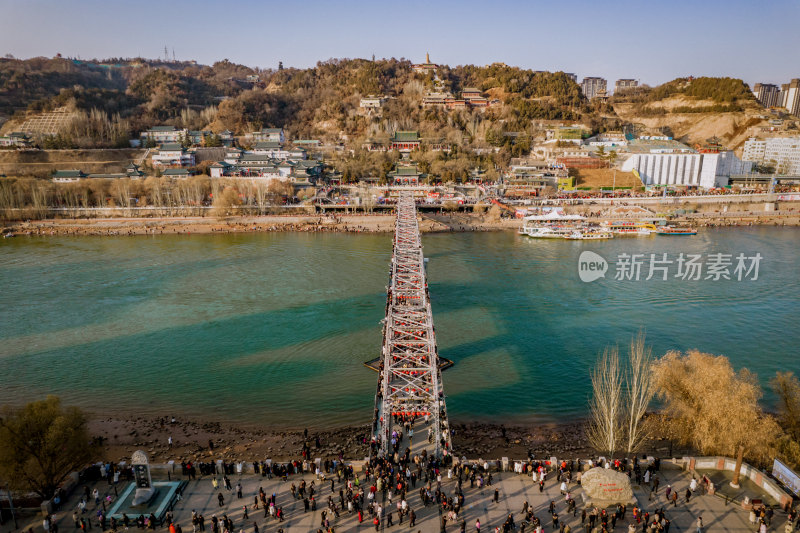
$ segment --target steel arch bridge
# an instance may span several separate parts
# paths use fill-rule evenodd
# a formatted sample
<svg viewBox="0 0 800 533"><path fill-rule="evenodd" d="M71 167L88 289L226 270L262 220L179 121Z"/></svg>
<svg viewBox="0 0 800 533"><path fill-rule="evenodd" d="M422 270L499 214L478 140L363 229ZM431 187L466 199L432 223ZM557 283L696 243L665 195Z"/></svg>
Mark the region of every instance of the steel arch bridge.
<svg viewBox="0 0 800 533"><path fill-rule="evenodd" d="M423 420L428 432L428 438L414 446L417 451L426 450L428 454L439 458L451 451L450 434L426 275L424 258L414 199L410 193L401 193L397 202L390 284L387 290L386 317L384 321L383 342L373 427L377 456L387 456L391 454L394 432L408 422ZM408 447L413 443L409 438Z"/></svg>

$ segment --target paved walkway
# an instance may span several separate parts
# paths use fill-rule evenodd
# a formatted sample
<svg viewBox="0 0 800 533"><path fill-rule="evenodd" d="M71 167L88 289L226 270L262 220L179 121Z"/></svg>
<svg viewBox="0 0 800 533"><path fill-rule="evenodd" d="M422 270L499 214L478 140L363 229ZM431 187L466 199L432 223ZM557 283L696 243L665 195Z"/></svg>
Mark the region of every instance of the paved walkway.
<svg viewBox="0 0 800 533"><path fill-rule="evenodd" d="M206 517L206 530L210 533L211 516L226 514L234 521L235 532L254 533L253 523L257 523L260 532L276 532L281 528L287 532L314 532L321 527L321 512L332 494L336 503L341 483L335 482L333 494L330 481L322 482L312 474L292 476L288 482L252 475L230 477L233 487L240 481L243 487L243 499L237 499L235 491L214 490L210 477L189 481L182 500L174 508L174 517L185 533L192 532L191 513L194 509ZM553 475L545 484L544 491L528 477L509 472L493 474L494 484L481 489L469 487L469 480L463 483L465 503L458 521L447 525L446 531L458 532L462 518L466 523L466 531L474 533L476 520L480 519L483 532L492 531L503 523L508 514L513 514L518 526L524 501L528 501L548 533L553 530L547 509L551 500L556 502L556 510L562 522L566 521L574 533L581 531L579 504L576 516L566 514L566 504ZM670 531L696 531L696 517L702 515L707 531L732 531L751 532L756 529L748 523L748 513L716 496L696 494L687 505L683 496L690 480L688 474L662 463L660 490L653 501L648 501L649 491L646 487L635 487L634 492L644 510L652 511L663 506L672 524ZM422 506L419 495L420 482L408 492L408 503L417 515L416 527L410 529L407 519L399 526L394 512L394 526L388 527L384 519L380 531L440 532L441 517L436 505ZM277 505L282 507L286 516L284 523L264 516L263 509L253 510L253 502L260 486L268 494L277 493ZM345 510L338 519L330 517L330 523L337 532L367 532L375 529L367 514L360 525L356 513L348 514ZM293 482L298 487L301 480L315 482L317 511L304 512L303 501L292 497L290 487ZM71 516L82 490L81 486L57 516L60 533L66 533L74 531ZM666 502L665 489L669 483L681 496L676 508ZM783 511L777 511L770 530L782 533L787 516ZM32 526L36 533L42 532L41 518L20 523L24 530ZM449 480L443 475L443 491L449 496L455 491L455 478ZM627 523L633 519L630 506L626 523L617 522L616 532L627 533ZM581 488L573 483L570 489L580 505ZM397 499L390 503L379 494L385 509L396 509ZM95 486L104 495L110 487L103 481ZM94 516L96 509L94 502L89 503L87 515ZM10 523L0 526L0 533L10 532ZM499 491L499 503L492 502L495 488ZM218 492L224 494L224 506L218 504ZM242 508L248 506L249 518L245 521ZM98 531L95 519L93 531Z"/></svg>

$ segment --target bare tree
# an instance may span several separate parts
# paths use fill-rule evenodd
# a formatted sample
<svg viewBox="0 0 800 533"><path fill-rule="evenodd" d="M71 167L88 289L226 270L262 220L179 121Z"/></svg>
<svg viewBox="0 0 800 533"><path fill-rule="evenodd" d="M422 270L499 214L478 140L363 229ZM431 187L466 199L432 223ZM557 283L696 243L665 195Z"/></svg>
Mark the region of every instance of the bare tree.
<svg viewBox="0 0 800 533"><path fill-rule="evenodd" d="M237 184L237 189L240 194L243 201L243 204L249 207L254 205L257 194L256 187L253 182L248 180L242 183Z"/></svg>
<svg viewBox="0 0 800 533"><path fill-rule="evenodd" d="M625 444L625 449L628 454L636 453L647 438L647 434L641 421L656 391L653 385L653 371L652 367L653 361L652 348L645 346L645 333L641 332L631 341L628 364L625 374L624 415L626 423Z"/></svg>
<svg viewBox="0 0 800 533"><path fill-rule="evenodd" d="M256 203L259 209L259 214L262 215L264 214L264 209L268 203L269 193L269 189L268 185L262 182L257 182L256 185L255 198L256 196Z"/></svg>
<svg viewBox="0 0 800 533"><path fill-rule="evenodd" d="M77 208L80 203L80 195L79 188L74 184L70 183L64 185L66 186L59 188L64 191L64 200L66 207L73 209Z"/></svg>
<svg viewBox="0 0 800 533"><path fill-rule="evenodd" d="M102 179L91 179L85 180L88 190L86 191L87 197L87 204L83 207L88 207L88 196L89 190L95 202L96 207L108 207L107 201L110 195L109 192L109 184L108 180ZM80 183L84 183L83 179Z"/></svg>
<svg viewBox="0 0 800 533"><path fill-rule="evenodd" d="M622 423L622 376L619 358L618 349L614 347L604 349L592 373L591 381L593 394L590 404L590 418L587 431L587 436L591 445L598 451L607 453L612 457L621 443Z"/></svg>
<svg viewBox="0 0 800 533"><path fill-rule="evenodd" d="M113 181L112 190L120 207L130 208L131 204L131 180L127 178L121 178Z"/></svg>
<svg viewBox="0 0 800 533"><path fill-rule="evenodd" d="M202 176L195 176L189 180L191 200L198 214L202 212L203 203L207 195L208 190L210 190L210 183L209 178Z"/></svg>
<svg viewBox="0 0 800 533"><path fill-rule="evenodd" d="M32 183L30 193L33 212L37 218L43 218L46 214L48 208L50 204L50 186L49 182L37 181Z"/></svg>

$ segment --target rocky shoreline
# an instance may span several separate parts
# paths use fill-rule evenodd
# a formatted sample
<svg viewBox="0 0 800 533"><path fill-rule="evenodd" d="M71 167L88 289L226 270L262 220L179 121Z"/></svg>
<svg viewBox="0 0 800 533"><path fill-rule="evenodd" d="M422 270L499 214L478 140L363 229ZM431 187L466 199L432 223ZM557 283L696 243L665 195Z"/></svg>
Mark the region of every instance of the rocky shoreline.
<svg viewBox="0 0 800 533"><path fill-rule="evenodd" d="M210 217L103 218L69 219L50 219L8 223L1 231L5 234L36 236L127 236L148 235L272 232L391 233L394 229L395 217L391 214L352 214L348 215L297 215L285 216L271 215L216 218ZM518 219L503 219L493 220L481 214L458 214L424 215L420 227L422 233L445 232L492 231L517 228L520 224Z"/></svg>
<svg viewBox="0 0 800 533"><path fill-rule="evenodd" d="M207 461L222 459L227 461L278 460L300 459L304 442L308 443L314 457L342 457L349 460L362 460L368 453L369 425L322 429L316 428L291 429L247 428L233 424L195 420L131 416L127 417L96 417L89 420L90 433L98 448L98 457L108 461L128 460L135 449L145 449L153 462ZM536 457L587 457L593 454L584 434L584 420L565 423L523 424L502 424L478 422L453 423L453 445L457 455L470 458L497 459L504 457L523 459L532 454ZM650 448L657 449L660 436L652 441Z"/></svg>
<svg viewBox="0 0 800 533"><path fill-rule="evenodd" d="M50 219L7 222L0 230L4 235L31 236L129 236L148 235L277 232L336 233L391 233L394 229L394 214L353 214L317 215L278 215L219 217L186 216L182 217ZM522 220L514 218L493 218L485 213L457 213L423 213L420 224L421 233L430 233L517 230ZM700 227L731 227L760 225L779 226L800 226L800 213L792 210L783 214L745 211L722 213L712 212L698 213L673 220L673 224L687 224ZM587 209L570 208L588 217L587 221L598 223L608 217Z"/></svg>

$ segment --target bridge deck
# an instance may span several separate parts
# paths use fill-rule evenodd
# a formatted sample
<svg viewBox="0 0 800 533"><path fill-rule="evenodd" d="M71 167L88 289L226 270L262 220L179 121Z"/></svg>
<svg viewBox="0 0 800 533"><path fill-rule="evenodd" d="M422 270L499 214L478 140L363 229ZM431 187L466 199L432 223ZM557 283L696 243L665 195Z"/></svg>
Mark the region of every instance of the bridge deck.
<svg viewBox="0 0 800 533"><path fill-rule="evenodd" d="M410 447L412 455L421 454L438 457L450 452L450 434L441 379L443 365L438 355L434 329L415 203L411 194L400 194L397 205L390 283L387 292L386 317L384 321L383 350L374 367L379 373L379 381L376 393L373 427L374 451L379 456L390 456L403 453Z"/></svg>

